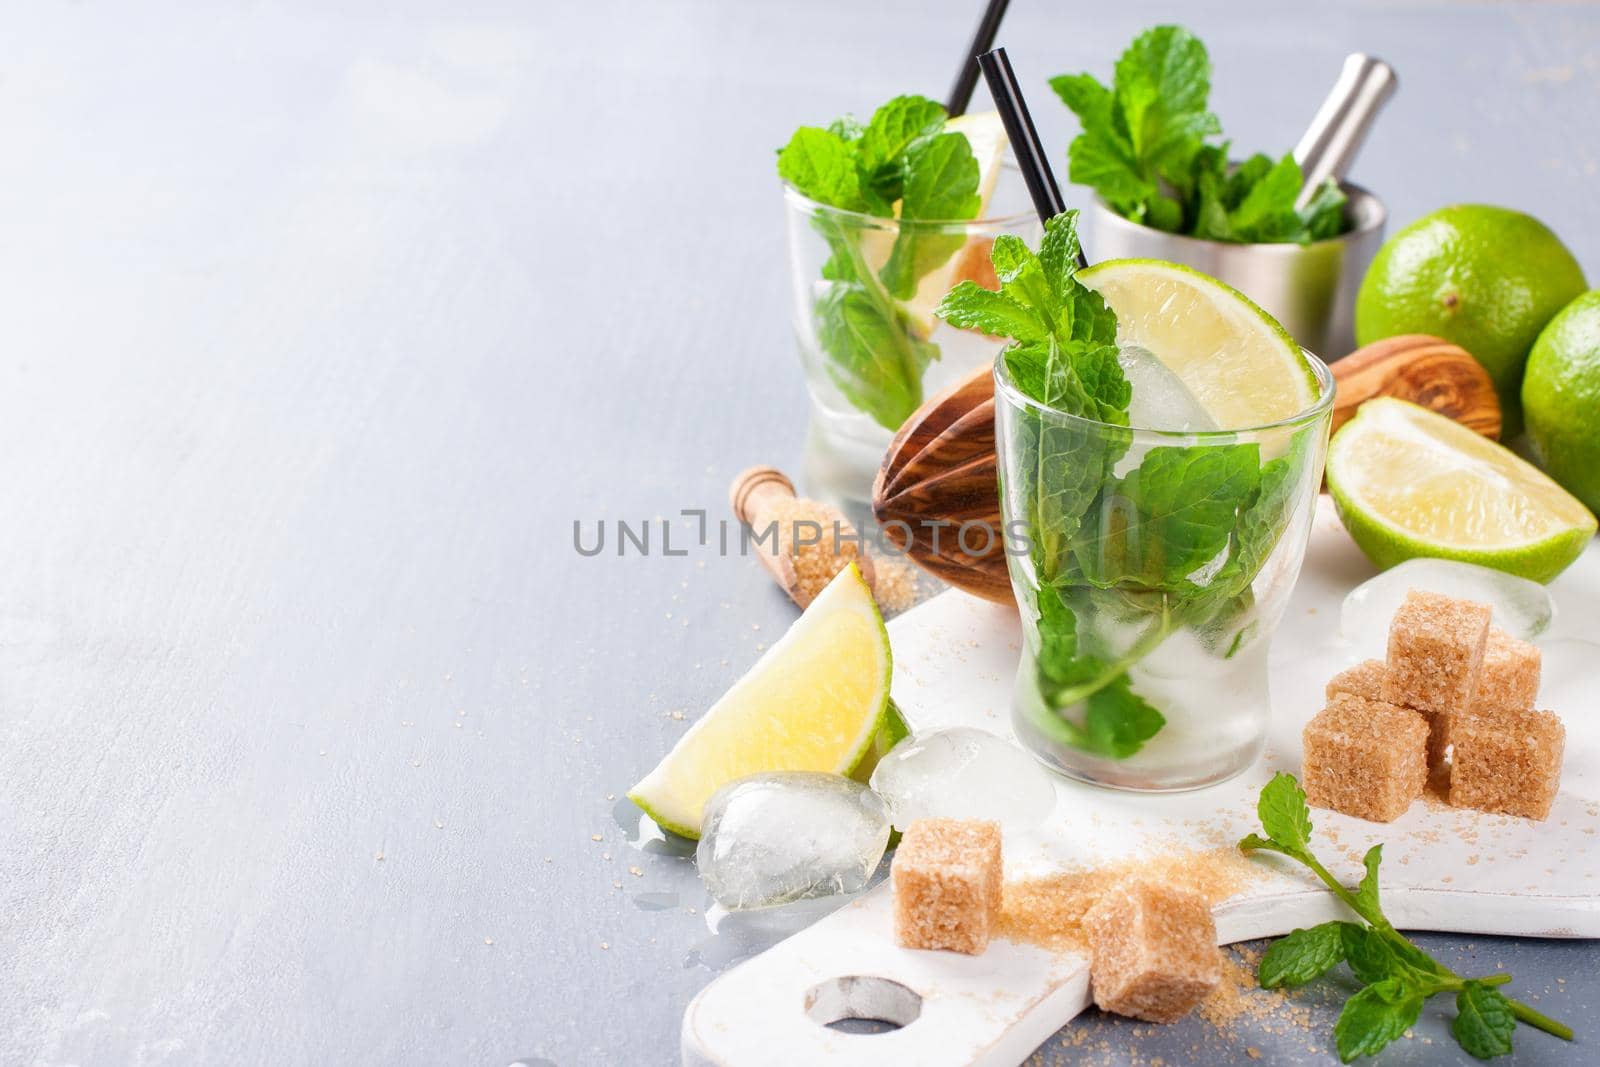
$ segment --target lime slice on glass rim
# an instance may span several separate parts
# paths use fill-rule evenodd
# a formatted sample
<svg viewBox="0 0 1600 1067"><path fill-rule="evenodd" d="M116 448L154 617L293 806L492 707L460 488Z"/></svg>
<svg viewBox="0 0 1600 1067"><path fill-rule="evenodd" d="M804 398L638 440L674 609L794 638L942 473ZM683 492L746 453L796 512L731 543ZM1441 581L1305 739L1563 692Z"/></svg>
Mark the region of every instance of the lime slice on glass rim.
<svg viewBox="0 0 1600 1067"><path fill-rule="evenodd" d="M1221 430L1266 426L1287 419L1312 407L1320 397L1317 376L1298 345L1275 319L1238 291L1209 276L1179 264L1149 259L1120 259L1101 262L1078 272L1077 277L1084 285L1099 292L1118 317L1118 344L1144 347L1173 372Z"/></svg>
<svg viewBox="0 0 1600 1067"><path fill-rule="evenodd" d="M1361 405L1354 418L1334 435L1328 452L1327 484L1341 520L1365 555L1382 568L1419 556L1454 559L1487 566L1540 582L1549 582L1580 555L1596 531L1596 517L1548 476L1506 448L1443 416L1397 398L1376 398Z"/></svg>
<svg viewBox="0 0 1600 1067"><path fill-rule="evenodd" d="M835 577L790 628L627 795L665 830L697 840L705 802L725 783L764 771L817 771L844 774L859 773L906 733L905 723L889 699L892 662L887 630L867 584L853 563Z"/></svg>

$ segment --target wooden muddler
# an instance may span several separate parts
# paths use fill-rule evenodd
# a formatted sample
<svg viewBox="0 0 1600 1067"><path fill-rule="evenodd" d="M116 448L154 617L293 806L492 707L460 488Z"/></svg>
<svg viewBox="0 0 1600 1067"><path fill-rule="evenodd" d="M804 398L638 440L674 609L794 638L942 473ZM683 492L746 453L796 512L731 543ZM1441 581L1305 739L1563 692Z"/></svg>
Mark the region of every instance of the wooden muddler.
<svg viewBox="0 0 1600 1067"><path fill-rule="evenodd" d="M870 587L874 579L871 561L859 548L853 527L837 509L822 503L798 498L790 478L771 466L756 466L739 473L730 484L729 499L734 516L760 536L772 522L778 522L776 545L770 548L766 542L756 545L756 556L781 587L801 609L805 609L832 577L853 561ZM822 530L819 544L796 546L795 523L816 522ZM834 523L840 523L839 537L835 536ZM799 553L806 553L803 561L796 558Z"/></svg>

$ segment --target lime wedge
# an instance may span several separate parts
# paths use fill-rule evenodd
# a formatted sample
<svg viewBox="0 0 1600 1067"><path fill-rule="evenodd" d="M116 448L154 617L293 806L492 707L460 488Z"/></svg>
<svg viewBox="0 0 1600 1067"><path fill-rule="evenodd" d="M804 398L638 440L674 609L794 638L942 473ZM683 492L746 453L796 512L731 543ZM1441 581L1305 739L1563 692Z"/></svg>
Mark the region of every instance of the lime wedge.
<svg viewBox="0 0 1600 1067"><path fill-rule="evenodd" d="M1118 317L1118 342L1146 348L1174 373L1221 430L1238 429L1272 424L1309 409L1318 398L1317 378L1298 345L1274 319L1245 296L1216 279L1181 265L1157 260L1127 259L1105 261L1078 272L1079 281L1099 292Z"/></svg>
<svg viewBox="0 0 1600 1067"><path fill-rule="evenodd" d="M903 713L891 698L887 704L884 718L868 749L862 758L850 772L850 777L863 784L869 784L870 777L880 760L898 744L910 736L912 730Z"/></svg>
<svg viewBox="0 0 1600 1067"><path fill-rule="evenodd" d="M967 113L947 120L944 127L945 132L961 132L967 139L980 168L979 194L982 202L978 217L985 217L988 205L999 176L1008 143L1008 138L999 112L992 111Z"/></svg>
<svg viewBox="0 0 1600 1067"><path fill-rule="evenodd" d="M888 719L891 655L887 632L867 584L853 562L835 577L777 643L680 739L669 754L627 795L666 830L697 839L704 804L721 785L763 771L816 771L849 774L871 754Z"/></svg>
<svg viewBox="0 0 1600 1067"><path fill-rule="evenodd" d="M1399 399L1377 398L1366 402L1331 441L1327 465L1327 483L1342 522L1364 553L1382 568L1416 557L1450 558L1479 564L1538 581L1549 582L1580 555L1596 530L1596 519L1582 504L1542 472L1507 449L1440 415Z"/></svg>

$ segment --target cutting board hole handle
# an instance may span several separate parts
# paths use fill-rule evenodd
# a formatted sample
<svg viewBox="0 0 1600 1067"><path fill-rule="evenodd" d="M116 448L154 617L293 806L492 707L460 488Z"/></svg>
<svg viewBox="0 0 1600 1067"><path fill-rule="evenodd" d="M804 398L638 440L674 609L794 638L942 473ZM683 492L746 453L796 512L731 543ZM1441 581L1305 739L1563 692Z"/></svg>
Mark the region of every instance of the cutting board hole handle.
<svg viewBox="0 0 1600 1067"><path fill-rule="evenodd" d="M805 995L805 1010L808 1018L820 1025L846 1032L869 1035L896 1031L911 1024L920 1016L923 997L905 985L882 977L854 975L828 979L812 987Z"/></svg>

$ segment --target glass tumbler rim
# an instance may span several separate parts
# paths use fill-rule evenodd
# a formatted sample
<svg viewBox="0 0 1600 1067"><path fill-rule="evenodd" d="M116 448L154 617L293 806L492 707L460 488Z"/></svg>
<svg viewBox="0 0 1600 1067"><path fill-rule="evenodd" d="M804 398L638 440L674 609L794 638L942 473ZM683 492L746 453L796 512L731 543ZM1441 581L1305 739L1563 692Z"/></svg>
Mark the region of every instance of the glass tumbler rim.
<svg viewBox="0 0 1600 1067"><path fill-rule="evenodd" d="M1218 430L1170 430L1110 423L1069 412L1038 401L1022 392L1012 380L1004 356L1011 346L1007 346L996 355L992 372L997 401L1003 394L1010 406L1038 411L1066 423L1080 423L1090 428L1166 438L1180 438L1198 442L1213 441L1219 443L1238 440L1242 436L1282 430L1311 424L1331 413L1335 398L1335 382L1329 366L1311 351L1301 347L1317 381L1319 392L1317 399L1308 407L1272 422Z"/></svg>

